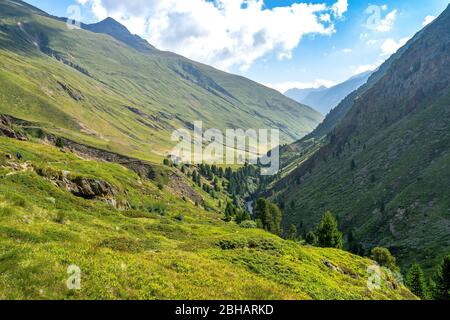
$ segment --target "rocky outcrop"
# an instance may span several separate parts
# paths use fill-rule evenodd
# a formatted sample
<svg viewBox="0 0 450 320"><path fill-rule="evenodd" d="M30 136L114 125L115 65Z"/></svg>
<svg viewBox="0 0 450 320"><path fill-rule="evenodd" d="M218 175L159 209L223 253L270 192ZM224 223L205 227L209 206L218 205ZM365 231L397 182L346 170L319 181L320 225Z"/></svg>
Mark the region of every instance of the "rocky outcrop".
<svg viewBox="0 0 450 320"><path fill-rule="evenodd" d="M84 158L100 161L119 164L138 174L143 179L154 180L155 176L156 166L147 162L108 151L89 146L64 138L55 136L55 135L41 131L41 135L40 138L45 139L55 145L60 144L64 145L64 149L68 150ZM168 186L174 193L180 196L185 197L201 205L203 204L203 198L196 192L194 188L175 172L171 171L170 170ZM0 117L4 117L8 119L10 124L12 123L23 128L25 131L29 129L31 131L35 130L39 125L9 116L0 116Z"/></svg>
<svg viewBox="0 0 450 320"><path fill-rule="evenodd" d="M13 127L12 125L11 118L8 117L3 115L0 115L0 136L2 135L11 138L22 140L27 140L27 138L24 134L16 132Z"/></svg>
<svg viewBox="0 0 450 320"><path fill-rule="evenodd" d="M89 200L98 200L109 204L119 209L129 209L129 204L125 201L118 201L117 197L119 193L118 189L108 182L101 179L77 176L72 176L70 172L66 171L54 171L50 169L43 169L39 168L35 170L37 174L48 180L60 188L78 197Z"/></svg>

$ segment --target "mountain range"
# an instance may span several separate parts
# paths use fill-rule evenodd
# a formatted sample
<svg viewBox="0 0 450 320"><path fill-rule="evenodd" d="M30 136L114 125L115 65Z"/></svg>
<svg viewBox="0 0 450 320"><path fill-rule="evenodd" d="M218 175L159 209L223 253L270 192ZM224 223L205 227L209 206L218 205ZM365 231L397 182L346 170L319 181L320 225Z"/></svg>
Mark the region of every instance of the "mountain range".
<svg viewBox="0 0 450 320"><path fill-rule="evenodd" d="M111 18L92 25L81 25L81 29L68 28L64 19L56 18L20 1L1 1L0 22L0 82L4 90L0 105L0 112L37 123L53 132L97 147L152 160L164 157L174 144L169 140L174 129L184 128L191 129L195 120L202 120L205 128L280 128L282 142L292 142L312 131L323 118L319 113L251 80L223 72L172 53L158 50L144 40L129 33L127 29Z"/></svg>
<svg viewBox="0 0 450 320"><path fill-rule="evenodd" d="M329 113L333 109L346 97L351 93L366 83L373 72L369 71L354 76L342 83L329 88L322 86L318 88L296 89L291 89L284 93L286 96L300 103L310 106L325 115Z"/></svg>

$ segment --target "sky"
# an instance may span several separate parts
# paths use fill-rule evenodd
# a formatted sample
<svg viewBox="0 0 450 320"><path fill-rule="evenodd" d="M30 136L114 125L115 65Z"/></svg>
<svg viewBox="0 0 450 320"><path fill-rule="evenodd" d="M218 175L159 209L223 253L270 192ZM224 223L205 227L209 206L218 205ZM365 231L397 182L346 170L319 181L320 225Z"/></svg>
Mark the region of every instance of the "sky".
<svg viewBox="0 0 450 320"><path fill-rule="evenodd" d="M449 4L448 0L280 0L79 0L26 0L31 4L53 15L71 17L86 23L93 23L110 16L127 26L132 33L140 35L159 49L172 51L228 72L239 74L283 92L294 87L299 88L317 87L322 85L329 86L342 82L359 73L374 69L393 54L413 36L442 12Z"/></svg>

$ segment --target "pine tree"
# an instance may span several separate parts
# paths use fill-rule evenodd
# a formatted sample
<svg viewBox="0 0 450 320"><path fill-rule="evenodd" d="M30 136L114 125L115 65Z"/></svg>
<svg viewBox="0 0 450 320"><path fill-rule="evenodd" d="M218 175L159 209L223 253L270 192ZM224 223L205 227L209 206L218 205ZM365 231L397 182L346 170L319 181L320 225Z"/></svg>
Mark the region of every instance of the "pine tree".
<svg viewBox="0 0 450 320"><path fill-rule="evenodd" d="M341 232L339 232L337 220L333 216L330 211L327 211L323 218L323 219L319 226L317 231L318 245L321 247L325 247L343 249L343 236Z"/></svg>
<svg viewBox="0 0 450 320"><path fill-rule="evenodd" d="M254 210L255 220L259 220L263 228L268 231L275 234L280 235L281 233L281 226L282 214L280 209L274 204L266 200L261 198L257 202Z"/></svg>
<svg viewBox="0 0 450 320"><path fill-rule="evenodd" d="M316 234L312 231L311 231L306 235L305 240L308 245L312 245L312 246L316 245L317 242L317 238Z"/></svg>
<svg viewBox="0 0 450 320"><path fill-rule="evenodd" d="M235 209L233 205L229 202L225 210L225 221L227 222L231 222L233 217L235 213Z"/></svg>
<svg viewBox="0 0 450 320"><path fill-rule="evenodd" d="M442 261L437 270L433 280L435 284L434 297L437 300L450 300L450 255L447 255Z"/></svg>
<svg viewBox="0 0 450 320"><path fill-rule="evenodd" d="M352 158L351 165L351 169L352 171L356 169L356 161L353 159Z"/></svg>
<svg viewBox="0 0 450 320"><path fill-rule="evenodd" d="M288 235L288 240L296 240L298 236L298 232L297 228L293 223L290 227Z"/></svg>
<svg viewBox="0 0 450 320"><path fill-rule="evenodd" d="M405 281L406 286L410 289L410 291L416 295L418 297L424 300L427 299L427 287L425 277L422 268L417 264L413 264L409 270L408 270Z"/></svg>

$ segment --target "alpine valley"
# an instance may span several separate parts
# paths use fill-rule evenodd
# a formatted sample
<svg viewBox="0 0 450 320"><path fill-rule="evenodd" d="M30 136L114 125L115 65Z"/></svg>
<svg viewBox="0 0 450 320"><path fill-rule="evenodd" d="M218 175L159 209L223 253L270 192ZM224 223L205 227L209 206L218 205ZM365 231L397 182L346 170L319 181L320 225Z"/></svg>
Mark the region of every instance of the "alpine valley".
<svg viewBox="0 0 450 320"><path fill-rule="evenodd" d="M409 300L445 297L450 261L443 258L450 252L450 14L450 7L371 74L365 74L330 92L326 119L318 111L255 82L156 48L110 17L95 24L81 24L80 28L68 28L65 18L55 17L20 0L0 0L0 299L15 300L105 299L180 300ZM227 166L204 163L184 164L167 157L175 144L170 134L179 127L192 131L195 121L203 121L205 128L279 128L281 135L281 171L274 177L262 176L260 163ZM212 310L182 306L180 314L205 316Z"/></svg>

